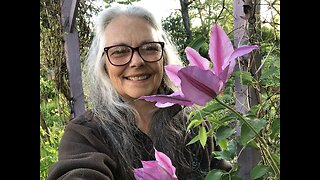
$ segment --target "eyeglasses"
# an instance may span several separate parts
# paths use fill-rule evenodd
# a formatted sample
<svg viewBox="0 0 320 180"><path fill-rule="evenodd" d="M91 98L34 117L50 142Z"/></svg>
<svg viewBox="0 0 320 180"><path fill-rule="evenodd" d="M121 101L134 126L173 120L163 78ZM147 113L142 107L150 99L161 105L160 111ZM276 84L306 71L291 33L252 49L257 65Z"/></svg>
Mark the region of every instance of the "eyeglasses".
<svg viewBox="0 0 320 180"><path fill-rule="evenodd" d="M122 66L128 64L131 60L135 51L137 51L140 57L146 62L155 62L160 60L163 56L163 54L164 42L147 42L138 47L133 47L126 45L117 45L106 47L105 46L104 51L107 55L109 61L112 65L117 66Z"/></svg>

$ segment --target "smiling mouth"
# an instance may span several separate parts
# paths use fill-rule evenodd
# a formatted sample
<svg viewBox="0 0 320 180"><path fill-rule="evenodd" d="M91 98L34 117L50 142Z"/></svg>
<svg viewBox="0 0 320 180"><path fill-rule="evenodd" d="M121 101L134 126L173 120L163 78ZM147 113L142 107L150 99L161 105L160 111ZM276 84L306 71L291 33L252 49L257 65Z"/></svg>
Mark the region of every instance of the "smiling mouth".
<svg viewBox="0 0 320 180"><path fill-rule="evenodd" d="M151 75L144 75L142 76L133 76L125 77L125 79L135 81L140 81L148 79L150 76Z"/></svg>

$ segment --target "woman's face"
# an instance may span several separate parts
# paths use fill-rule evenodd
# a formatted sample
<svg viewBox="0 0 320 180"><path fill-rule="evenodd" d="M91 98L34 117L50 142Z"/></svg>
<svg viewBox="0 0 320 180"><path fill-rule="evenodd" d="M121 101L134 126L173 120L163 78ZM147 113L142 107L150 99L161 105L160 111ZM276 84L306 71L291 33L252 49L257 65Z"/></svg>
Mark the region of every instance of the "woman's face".
<svg viewBox="0 0 320 180"><path fill-rule="evenodd" d="M163 76L164 71L163 68L163 57L158 61L150 63L151 62L145 62L139 55L135 50L131 60L128 64L121 66L115 66L110 63L107 56L105 54L105 60L107 72L110 78L113 85L117 91L121 96L127 100L133 100L138 98L144 95L151 95L156 93L161 83ZM154 28L150 25L143 19L135 16L119 16L111 21L105 30L105 47L117 45L127 45L133 47L137 47L146 42L156 41L160 41L159 37L158 37Z"/></svg>

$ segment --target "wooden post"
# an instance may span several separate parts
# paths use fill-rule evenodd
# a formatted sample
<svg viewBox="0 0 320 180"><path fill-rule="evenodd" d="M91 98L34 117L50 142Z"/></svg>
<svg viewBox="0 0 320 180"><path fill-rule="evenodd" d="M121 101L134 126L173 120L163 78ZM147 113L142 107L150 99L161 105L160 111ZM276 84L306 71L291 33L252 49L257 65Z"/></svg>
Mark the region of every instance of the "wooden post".
<svg viewBox="0 0 320 180"><path fill-rule="evenodd" d="M248 13L244 13L244 4L243 0L234 0L234 30L235 28L234 35L234 46L237 47L244 45L248 43L249 37L246 30L248 29ZM258 150L254 149L250 147L245 147L241 152L239 156L238 161L240 168L238 175L244 180L250 180L250 172L255 165L261 160L261 156ZM235 86L236 100L235 109L240 112L245 113L250 109L250 99L248 98L250 93L249 91L249 87L245 85L242 85L239 78L235 76ZM240 63L237 63L235 67L234 71L247 71L247 66ZM241 130L238 126L237 131L237 135L240 136ZM239 151L244 147L238 146ZM244 57L244 62L247 62Z"/></svg>
<svg viewBox="0 0 320 180"><path fill-rule="evenodd" d="M78 34L76 28L76 18L77 12L78 0L60 0L61 12L61 20L64 37L63 35L66 55L67 66L69 78L71 98L70 101L70 106L71 110L72 118L74 118L78 116L85 111L84 101L84 97L82 84L81 67L80 58L79 41Z"/></svg>

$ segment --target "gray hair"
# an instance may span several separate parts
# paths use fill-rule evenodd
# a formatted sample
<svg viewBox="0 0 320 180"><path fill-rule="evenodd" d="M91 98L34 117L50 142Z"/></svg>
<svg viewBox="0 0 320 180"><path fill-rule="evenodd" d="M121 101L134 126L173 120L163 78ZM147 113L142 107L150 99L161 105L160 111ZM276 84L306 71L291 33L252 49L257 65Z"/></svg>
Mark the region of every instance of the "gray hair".
<svg viewBox="0 0 320 180"><path fill-rule="evenodd" d="M167 34L162 28L161 24L156 19L153 14L144 8L132 5L114 5L104 10L97 16L95 30L95 36L89 50L85 65L85 81L86 89L90 101L89 105L101 125L103 132L114 147L111 147L121 160L122 165L121 170L123 175L127 177L132 175L132 165L134 161L133 154L139 154L134 137L134 125L137 114L134 108L124 101L112 85L105 68L105 57L103 56L104 40L104 32L109 23L115 18L121 15L137 16L146 20L156 31L159 35L160 40L165 42L164 51L164 65L173 64L182 65L178 52ZM164 138L154 137L154 143L160 146L167 141L171 142L165 146L168 147L166 151L173 151L170 147L175 145L176 141L171 139L175 137L183 139L182 133L168 121L172 121L172 117L163 112L166 110L161 109L160 112L154 114L159 114L158 119L161 115L162 124L161 124L157 125L157 121L152 121L151 133L158 133L154 131L168 132L164 134ZM162 83L157 93L168 94L170 90L175 90L176 88L168 79L167 75L164 75ZM161 130L155 130L157 126L161 126ZM167 126L172 126L165 128L163 124L167 124ZM171 140L166 139L165 136L169 136Z"/></svg>

